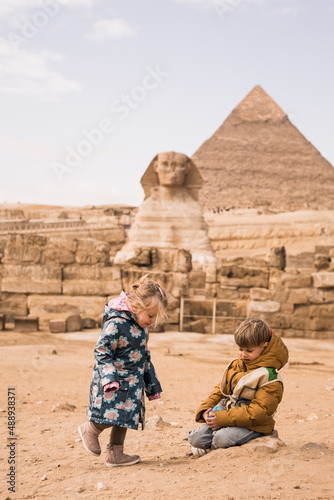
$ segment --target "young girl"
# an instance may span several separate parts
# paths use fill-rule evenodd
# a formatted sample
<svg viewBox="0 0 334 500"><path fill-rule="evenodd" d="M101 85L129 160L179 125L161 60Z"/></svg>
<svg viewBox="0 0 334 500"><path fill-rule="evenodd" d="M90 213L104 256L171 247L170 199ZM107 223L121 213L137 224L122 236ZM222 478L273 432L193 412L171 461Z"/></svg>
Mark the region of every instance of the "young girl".
<svg viewBox="0 0 334 500"><path fill-rule="evenodd" d="M165 291L154 281L146 275L136 283L132 285L132 293L122 292L119 297L111 300L106 304L101 333L94 350L96 363L93 372L93 377L90 390L90 400L87 412L88 420L77 429L81 437L85 448L88 452L96 456L102 454L98 438L100 433L105 429L111 427L110 441L106 451L106 466L110 467L131 465L140 461L140 457L136 455L127 455L123 453L123 445L128 428L137 430L140 422L144 429L144 415L145 411L143 387L149 400L160 398L162 390L154 369L147 346L148 334L147 327L165 319L168 300Z"/></svg>

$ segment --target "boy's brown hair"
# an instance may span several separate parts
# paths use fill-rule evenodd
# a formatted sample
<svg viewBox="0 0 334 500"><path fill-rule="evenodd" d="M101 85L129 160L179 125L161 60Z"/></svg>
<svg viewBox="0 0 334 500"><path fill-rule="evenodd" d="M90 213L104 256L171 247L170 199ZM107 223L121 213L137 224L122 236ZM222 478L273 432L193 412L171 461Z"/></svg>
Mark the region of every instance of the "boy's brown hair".
<svg viewBox="0 0 334 500"><path fill-rule="evenodd" d="M242 348L247 348L256 347L262 344L262 343L269 342L271 338L271 331L269 327L263 320L256 318L248 318L242 322L237 329L234 335L234 338L237 345Z"/></svg>

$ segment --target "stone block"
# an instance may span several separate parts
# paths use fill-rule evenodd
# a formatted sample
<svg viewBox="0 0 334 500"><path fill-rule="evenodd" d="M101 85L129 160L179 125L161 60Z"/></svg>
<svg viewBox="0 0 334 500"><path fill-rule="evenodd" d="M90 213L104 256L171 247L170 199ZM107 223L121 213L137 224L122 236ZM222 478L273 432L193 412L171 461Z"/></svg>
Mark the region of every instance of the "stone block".
<svg viewBox="0 0 334 500"><path fill-rule="evenodd" d="M245 256L243 260L243 264L247 267L252 268L260 268L267 269L270 264L270 255L267 253L264 254L256 256Z"/></svg>
<svg viewBox="0 0 334 500"><path fill-rule="evenodd" d="M150 277L154 280L168 292L172 292L171 291L174 285L175 287L174 280L174 273L166 273L159 271L154 270L150 270ZM134 268L126 269L128 268L122 268L122 274L123 290L130 290L133 283L137 282L144 274L142 270Z"/></svg>
<svg viewBox="0 0 334 500"><path fill-rule="evenodd" d="M49 321L49 329L51 333L64 333L67 331L66 326L66 320L64 319L52 319L50 320Z"/></svg>
<svg viewBox="0 0 334 500"><path fill-rule="evenodd" d="M243 277L234 277L232 272L228 277L223 275L220 279L220 285L226 287L230 286L234 287L251 288L253 287L268 288L269 280L269 272L258 270L253 272L253 274L246 275Z"/></svg>
<svg viewBox="0 0 334 500"><path fill-rule="evenodd" d="M170 248L156 248L154 252L152 250L152 266L157 267L162 271L167 272L176 272L187 273L191 271L192 267L192 257L190 252L184 249Z"/></svg>
<svg viewBox="0 0 334 500"><path fill-rule="evenodd" d="M334 304L324 304L322 305L312 305L309 312L310 322L310 329L318 331L319 330L334 330Z"/></svg>
<svg viewBox="0 0 334 500"><path fill-rule="evenodd" d="M323 339L327 339L334 340L334 330L326 331L318 331L307 329L300 330L296 329L289 329L284 331L284 337L295 338L304 338Z"/></svg>
<svg viewBox="0 0 334 500"><path fill-rule="evenodd" d="M207 265L206 267L205 265L206 279L206 283L210 283L210 284L218 282L217 281L217 270L215 265Z"/></svg>
<svg viewBox="0 0 334 500"><path fill-rule="evenodd" d="M202 271L190 271L189 276L189 286L192 288L204 288L205 286L206 273Z"/></svg>
<svg viewBox="0 0 334 500"><path fill-rule="evenodd" d="M192 269L192 259L191 252L184 249L178 249L175 253L175 255L173 261L173 266L172 270L175 272L182 273L189 273Z"/></svg>
<svg viewBox="0 0 334 500"><path fill-rule="evenodd" d="M39 319L38 317L28 316L14 316L14 330L23 333L35 332L39 330Z"/></svg>
<svg viewBox="0 0 334 500"><path fill-rule="evenodd" d="M241 321L242 321L247 318L246 317L246 316L242 318L231 318L217 317L216 320L216 333L221 334L234 334ZM211 324L210 327L211 329Z"/></svg>
<svg viewBox="0 0 334 500"><path fill-rule="evenodd" d="M27 305L27 295L23 294L0 293L0 311L6 315L6 319L7 323L14 323L14 316L25 316L28 314Z"/></svg>
<svg viewBox="0 0 334 500"><path fill-rule="evenodd" d="M301 306L297 306L296 305L295 310L291 316L291 325L293 329L300 330L311 330L310 321L310 306L306 306L302 305Z"/></svg>
<svg viewBox="0 0 334 500"><path fill-rule="evenodd" d="M168 310L167 312L168 318L168 322L174 324L179 324L179 308L177 308L171 311Z"/></svg>
<svg viewBox="0 0 334 500"><path fill-rule="evenodd" d="M217 317L222 317L239 318L246 317L247 313L247 301L217 301L216 307L216 311Z"/></svg>
<svg viewBox="0 0 334 500"><path fill-rule="evenodd" d="M179 287L183 296L187 295L189 290L189 283L187 274L179 273L172 273L173 287ZM151 272L150 275L152 276Z"/></svg>
<svg viewBox="0 0 334 500"><path fill-rule="evenodd" d="M307 269L312 269L314 265L314 260L315 254L312 252L301 252L301 253L294 255L290 255L288 254L286 258L286 268L289 269L297 269L299 270L304 268Z"/></svg>
<svg viewBox="0 0 334 500"><path fill-rule="evenodd" d="M223 276L230 278L243 278L248 275L252 275L251 270L239 265L222 265L220 268L220 274ZM247 271L248 269L249 273Z"/></svg>
<svg viewBox="0 0 334 500"><path fill-rule="evenodd" d="M104 305L106 301L106 296L75 296L53 295L46 296L45 295L29 295L27 301L29 312L34 315L39 315L41 324L48 325L48 321L51 319L61 319L72 314L78 314L95 318L98 318L100 314L104 311Z"/></svg>
<svg viewBox="0 0 334 500"><path fill-rule="evenodd" d="M191 317L190 320L194 321L197 319L196 316L204 316L208 317L212 316L213 310L213 304L212 300L193 300L189 301L185 300L185 305L184 312L185 310L185 315L189 315Z"/></svg>
<svg viewBox="0 0 334 500"><path fill-rule="evenodd" d="M304 330L300 330L289 328L291 329L286 329L284 332L284 337L287 338L304 338L309 337L311 336L306 333L308 332Z"/></svg>
<svg viewBox="0 0 334 500"><path fill-rule="evenodd" d="M121 279L121 272L119 267L113 266L105 266L100 264L92 265L75 265L71 265L64 267L63 272L63 280L91 280L120 281ZM138 274L142 275L142 271Z"/></svg>
<svg viewBox="0 0 334 500"><path fill-rule="evenodd" d="M272 288L270 291L270 299L277 302L282 303L287 302L289 297L290 291L290 289L285 287L281 284L276 287L277 288Z"/></svg>
<svg viewBox="0 0 334 500"><path fill-rule="evenodd" d="M150 248L140 247L142 248L138 248L134 249L134 255L128 262L129 264L141 266L151 266L152 264L152 257L151 250Z"/></svg>
<svg viewBox="0 0 334 500"><path fill-rule="evenodd" d="M284 273L283 273L281 277L281 281L284 286L288 288L299 288L310 287L312 284L312 278L311 274L305 273L302 274L297 272L294 273L288 272Z"/></svg>
<svg viewBox="0 0 334 500"><path fill-rule="evenodd" d="M289 314L283 314L280 312L276 313L272 313L258 312L257 316L268 324L270 328L275 329L275 332L278 333L278 331L285 331L285 329L287 329L291 327L291 321L292 323L291 315Z"/></svg>
<svg viewBox="0 0 334 500"><path fill-rule="evenodd" d="M56 264L63 265L72 264L75 260L75 254L65 249L53 248L47 248L43 253L41 260L41 263L46 264Z"/></svg>
<svg viewBox="0 0 334 500"><path fill-rule="evenodd" d="M314 267L316 271L317 272L327 270L330 268L331 258L328 256L316 254L315 256L314 263Z"/></svg>
<svg viewBox="0 0 334 500"><path fill-rule="evenodd" d="M83 321L80 315L76 314L74 315L68 316L66 319L66 328L68 332L70 332L81 331L83 327Z"/></svg>
<svg viewBox="0 0 334 500"><path fill-rule="evenodd" d="M306 304L309 302L308 297L308 293L309 289L304 289L300 288L302 289L291 289L288 297L287 302L293 304Z"/></svg>
<svg viewBox="0 0 334 500"><path fill-rule="evenodd" d="M115 296L119 294L122 290L122 286L120 281L111 281L99 280L95 281L89 280L63 280L63 294L66 295L78 296L79 295L108 295Z"/></svg>
<svg viewBox="0 0 334 500"><path fill-rule="evenodd" d="M271 313L278 312L280 309L280 304L279 302L267 300L268 301L257 301L251 300L249 306L249 314L251 315L254 313L262 313L260 312L267 313Z"/></svg>
<svg viewBox="0 0 334 500"><path fill-rule="evenodd" d="M233 287L219 286L217 292L217 298L221 300L237 300L241 297L239 297L239 292L237 287Z"/></svg>
<svg viewBox="0 0 334 500"><path fill-rule="evenodd" d="M8 264L4 266L4 273L1 284L1 288L2 292L13 293L27 293L50 294L61 294L62 290L62 273L60 268L56 267L36 265L24 265Z"/></svg>
<svg viewBox="0 0 334 500"><path fill-rule="evenodd" d="M285 271L280 270L275 268L271 268L273 269L270 269L269 282L269 289L271 289L275 288L280 285L281 285L282 281L282 276L285 275Z"/></svg>
<svg viewBox="0 0 334 500"><path fill-rule="evenodd" d="M242 300L249 300L250 296L250 288L246 288L240 287L239 289L238 287L239 299Z"/></svg>
<svg viewBox="0 0 334 500"><path fill-rule="evenodd" d="M318 254L324 255L329 257L330 256L330 252L334 250L334 247L332 246L320 245L316 245L315 248L315 253Z"/></svg>
<svg viewBox="0 0 334 500"><path fill-rule="evenodd" d="M313 280L313 284L315 288L334 288L334 272L322 272L318 273L313 273L312 276Z"/></svg>
<svg viewBox="0 0 334 500"><path fill-rule="evenodd" d="M250 289L250 298L251 300L264 301L269 300L270 296L270 292L268 289L264 288L259 288L255 287Z"/></svg>
<svg viewBox="0 0 334 500"><path fill-rule="evenodd" d="M95 319L86 317L87 318L83 318L83 328L86 329L93 329L97 328L97 321Z"/></svg>
<svg viewBox="0 0 334 500"><path fill-rule="evenodd" d="M308 289L308 299L311 304L333 303L334 301L334 288L333 290L329 289L311 288L312 289Z"/></svg>
<svg viewBox="0 0 334 500"><path fill-rule="evenodd" d="M218 283L206 283L205 288L205 297L213 299L213 298L217 297L218 293L219 285Z"/></svg>
<svg viewBox="0 0 334 500"><path fill-rule="evenodd" d="M276 268L283 271L286 265L286 253L285 248L286 247L282 246L281 247L277 247L271 248L270 253L269 266L272 268Z"/></svg>
<svg viewBox="0 0 334 500"><path fill-rule="evenodd" d="M55 237L52 237L48 239L46 247L43 251L41 262L42 264L49 263L53 263L61 265L63 264L67 265L73 263L75 259L75 255L78 245L78 240L74 238L68 237L59 238Z"/></svg>
<svg viewBox="0 0 334 500"><path fill-rule="evenodd" d="M294 310L294 304L288 303L285 303L281 304L281 313L284 314L292 314Z"/></svg>
<svg viewBox="0 0 334 500"><path fill-rule="evenodd" d="M105 242L96 240L92 238L87 238L85 239L80 239L78 242L78 246L75 260L80 264L85 265L103 264L105 265L109 263L110 259L110 245Z"/></svg>
<svg viewBox="0 0 334 500"><path fill-rule="evenodd" d="M2 262L6 264L9 263L13 264L32 263L36 264L40 262L42 251L45 246L47 241L47 237L31 234L12 234L8 235L3 257Z"/></svg>
<svg viewBox="0 0 334 500"><path fill-rule="evenodd" d="M6 319L6 315L1 313L0 314L0 330L5 330Z"/></svg>

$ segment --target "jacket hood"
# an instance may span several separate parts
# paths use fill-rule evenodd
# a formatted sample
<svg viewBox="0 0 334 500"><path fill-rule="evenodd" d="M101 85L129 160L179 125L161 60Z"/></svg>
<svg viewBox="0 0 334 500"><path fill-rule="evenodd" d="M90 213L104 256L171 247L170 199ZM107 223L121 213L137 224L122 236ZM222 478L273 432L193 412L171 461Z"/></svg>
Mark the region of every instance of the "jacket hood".
<svg viewBox="0 0 334 500"><path fill-rule="evenodd" d="M103 322L107 321L113 318L116 318L129 319L137 323L135 315L130 311L128 310L119 310L115 309L109 305L105 303Z"/></svg>
<svg viewBox="0 0 334 500"><path fill-rule="evenodd" d="M288 350L286 346L279 336L273 332L271 339L268 345L260 356L251 362L247 363L247 370L253 370L260 367L270 367L275 368L279 370L287 363L289 355ZM243 364L243 361L239 360L239 362Z"/></svg>

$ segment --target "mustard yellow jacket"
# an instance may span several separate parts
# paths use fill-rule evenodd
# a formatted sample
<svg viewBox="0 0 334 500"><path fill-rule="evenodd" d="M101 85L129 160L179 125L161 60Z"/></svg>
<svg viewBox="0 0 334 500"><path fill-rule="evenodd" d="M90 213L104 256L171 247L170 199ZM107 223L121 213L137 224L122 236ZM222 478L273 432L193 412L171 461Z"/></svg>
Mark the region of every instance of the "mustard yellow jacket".
<svg viewBox="0 0 334 500"><path fill-rule="evenodd" d="M288 350L284 343L278 335L273 332L270 342L261 355L253 361L246 364L240 359L233 360L227 367L223 375L222 381L215 388L209 397L201 404L196 413L196 422L203 422L202 413L208 409L220 404L224 411L217 411L216 416L219 428L236 426L243 427L265 434L270 434L274 428L275 423L273 416L282 398L283 392L283 381L278 371L288 362Z"/></svg>

